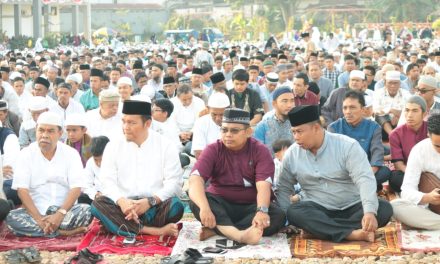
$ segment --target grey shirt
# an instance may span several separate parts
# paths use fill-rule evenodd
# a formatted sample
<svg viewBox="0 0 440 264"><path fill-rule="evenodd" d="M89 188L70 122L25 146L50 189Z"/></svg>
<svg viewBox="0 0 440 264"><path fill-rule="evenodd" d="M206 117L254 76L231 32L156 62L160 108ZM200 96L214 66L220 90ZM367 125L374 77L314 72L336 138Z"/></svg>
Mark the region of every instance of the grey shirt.
<svg viewBox="0 0 440 264"><path fill-rule="evenodd" d="M307 201L312 201L324 207L329 210L344 210L362 201L362 204L364 213L371 212L376 214L378 207L378 199L376 193L376 182L375 177L371 168L366 154L357 141L344 135L336 134L325 131L324 140L322 145L317 152L316 156L311 152L302 148L295 142L286 152L283 159L283 167L277 187L277 199L282 209L286 211L290 204L290 195L294 194L294 184L300 183L303 193L302 200Z"/></svg>
<svg viewBox="0 0 440 264"><path fill-rule="evenodd" d="M320 90L320 95L323 97L328 98L330 95L334 88L332 81L330 79L323 77L322 77L317 81L313 81L316 82Z"/></svg>
<svg viewBox="0 0 440 264"><path fill-rule="evenodd" d="M350 89L343 87L333 90L329 97L327 99L324 105L321 110L321 113L324 118L327 125L335 121L339 118L343 118L343 112L342 110L343 102L345 95L345 93Z"/></svg>

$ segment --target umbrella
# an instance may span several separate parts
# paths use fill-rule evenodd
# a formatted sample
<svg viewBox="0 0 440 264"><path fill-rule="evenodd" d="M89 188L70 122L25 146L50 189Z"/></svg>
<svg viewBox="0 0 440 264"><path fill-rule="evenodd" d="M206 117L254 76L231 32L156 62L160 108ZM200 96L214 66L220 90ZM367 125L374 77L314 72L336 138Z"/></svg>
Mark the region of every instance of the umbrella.
<svg viewBox="0 0 440 264"><path fill-rule="evenodd" d="M93 33L94 38L95 37L102 36L109 36L117 34L117 33L118 32L113 29L107 27L103 27L98 29Z"/></svg>

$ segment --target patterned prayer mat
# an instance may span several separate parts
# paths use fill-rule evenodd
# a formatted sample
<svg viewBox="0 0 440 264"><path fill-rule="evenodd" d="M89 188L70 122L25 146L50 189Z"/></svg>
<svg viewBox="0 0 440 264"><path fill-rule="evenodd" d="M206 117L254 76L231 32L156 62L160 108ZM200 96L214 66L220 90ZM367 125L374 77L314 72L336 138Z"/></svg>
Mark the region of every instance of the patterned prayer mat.
<svg viewBox="0 0 440 264"><path fill-rule="evenodd" d="M224 239L224 237L219 236L215 236L203 241L199 241L199 231L201 227L200 222L196 221L183 221L183 227L179 234L179 236L174 247L171 256L181 254L189 247L199 250L204 256L217 257L225 257L226 259L249 258L262 258L266 259L279 258L290 258L291 254L289 248L288 241L285 234L279 234L269 237L263 237L261 240L259 245L251 246L245 246L238 249L230 249L224 254L211 254L203 253L203 248L208 247L215 247L216 243L216 239Z"/></svg>
<svg viewBox="0 0 440 264"><path fill-rule="evenodd" d="M172 249L176 241L175 237L164 236L138 235L136 238L136 242L132 245L124 245L123 241L125 237L112 234L104 230L98 220L94 218L89 230L76 248L77 252L87 247L91 251L95 253L131 254L141 254L145 256L162 255L169 255L172 251Z"/></svg>
<svg viewBox="0 0 440 264"><path fill-rule="evenodd" d="M349 256L347 257L356 258L368 256L398 255L402 254L398 241L398 229L394 223L390 223L376 232L376 240L374 243L358 241L360 242L346 241L339 243L334 243L330 241L325 241L317 239L305 239L300 235L292 237L291 244L291 251L293 256L300 259L307 258L342 257Z"/></svg>
<svg viewBox="0 0 440 264"><path fill-rule="evenodd" d="M398 223L396 228L400 229L399 236L399 244L403 251L404 250L414 252L440 252L440 230L421 230L410 228L400 223Z"/></svg>
<svg viewBox="0 0 440 264"><path fill-rule="evenodd" d="M6 251L14 249L18 249L33 246L40 250L55 251L59 251L63 250L68 251L75 251L81 240L83 235L81 234L73 236L65 237L62 236L54 238L36 237L28 237L16 236L10 232L5 223L0 223L0 251Z"/></svg>

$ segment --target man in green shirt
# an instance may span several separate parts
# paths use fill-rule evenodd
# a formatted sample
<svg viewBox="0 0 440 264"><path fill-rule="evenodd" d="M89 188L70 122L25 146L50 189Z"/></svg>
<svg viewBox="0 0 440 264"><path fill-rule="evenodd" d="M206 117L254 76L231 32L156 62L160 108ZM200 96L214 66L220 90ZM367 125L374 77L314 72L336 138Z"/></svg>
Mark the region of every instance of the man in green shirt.
<svg viewBox="0 0 440 264"><path fill-rule="evenodd" d="M92 70L91 68L90 85L90 89L88 90L81 96L80 101L86 111L95 109L99 107L99 94L102 89L101 87L101 83L104 75L102 70L97 69L93 68Z"/></svg>

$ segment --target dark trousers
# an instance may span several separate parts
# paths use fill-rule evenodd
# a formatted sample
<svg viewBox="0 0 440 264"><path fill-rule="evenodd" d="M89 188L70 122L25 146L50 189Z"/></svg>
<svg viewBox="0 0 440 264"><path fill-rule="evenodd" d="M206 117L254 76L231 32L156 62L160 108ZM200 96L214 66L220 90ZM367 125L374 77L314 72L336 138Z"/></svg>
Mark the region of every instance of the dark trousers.
<svg viewBox="0 0 440 264"><path fill-rule="evenodd" d="M11 209L11 204L6 200L0 198L0 222L2 222L6 217L10 211Z"/></svg>
<svg viewBox="0 0 440 264"><path fill-rule="evenodd" d="M403 181L404 176L404 172L399 170L395 170L391 172L391 175L389 181L389 185L392 190L399 193L401 192L401 188Z"/></svg>
<svg viewBox="0 0 440 264"><path fill-rule="evenodd" d="M326 240L330 240L334 242L339 242L345 239L353 231L362 228L363 208L361 202L358 203L344 210L329 210L311 201L300 201L288 207L287 216L289 223L303 229L321 239ZM389 221L393 213L392 207L388 201L379 199L379 206L376 217L378 222L379 227L385 226Z"/></svg>
<svg viewBox="0 0 440 264"><path fill-rule="evenodd" d="M252 225L252 221L255 216L257 207L256 203L248 204L239 204L230 202L218 196L208 193L206 193L209 205L215 217L217 225L224 226L233 226L240 230L244 230L248 228ZM270 226L264 229L263 236L270 236L278 232L284 226L286 221L285 214L276 204L272 203L269 208ZM190 207L196 219L200 221L200 210L196 204L190 201ZM222 235L220 231L216 228L215 230L217 234Z"/></svg>
<svg viewBox="0 0 440 264"><path fill-rule="evenodd" d="M382 184L390 179L391 171L388 167L384 166L381 166L377 172L376 171L375 176L377 184L377 191L381 191L383 187L382 188Z"/></svg>
<svg viewBox="0 0 440 264"><path fill-rule="evenodd" d="M91 205L93 201L94 200L90 199L88 195L84 193L81 193L79 197L78 198L78 203L88 204Z"/></svg>
<svg viewBox="0 0 440 264"><path fill-rule="evenodd" d="M17 191L11 188L12 186L12 179L8 180L4 180L3 185L3 190L8 200L12 200L14 204L15 205L17 206L23 204L18 196L18 195Z"/></svg>

